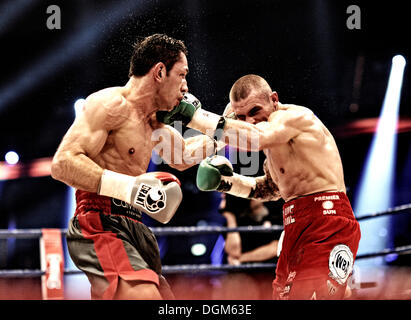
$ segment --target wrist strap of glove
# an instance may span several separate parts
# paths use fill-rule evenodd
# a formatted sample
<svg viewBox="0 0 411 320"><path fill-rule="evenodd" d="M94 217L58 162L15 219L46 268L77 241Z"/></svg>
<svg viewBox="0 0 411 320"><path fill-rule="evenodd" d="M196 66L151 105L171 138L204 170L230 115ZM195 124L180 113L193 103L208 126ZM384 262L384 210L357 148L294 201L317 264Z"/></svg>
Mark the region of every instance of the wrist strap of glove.
<svg viewBox="0 0 411 320"><path fill-rule="evenodd" d="M188 127L199 131L205 134L209 135L214 136L214 132L217 126L220 119L220 116L211 112L201 109L197 109L193 116L191 120L187 125Z"/></svg>
<svg viewBox="0 0 411 320"><path fill-rule="evenodd" d="M136 177L118 173L105 169L102 174L99 187L97 193L100 195L106 196L121 200L129 203L131 198L131 193L136 180Z"/></svg>
<svg viewBox="0 0 411 320"><path fill-rule="evenodd" d="M225 192L239 197L245 198L249 198L256 186L256 182L254 177L250 177L241 175L234 173L233 176L222 176L220 185L217 190L221 192Z"/></svg>
<svg viewBox="0 0 411 320"><path fill-rule="evenodd" d="M216 129L214 133L214 139L218 141L221 140L222 137L224 132L223 130L226 122L226 118L223 116L221 116L217 124Z"/></svg>

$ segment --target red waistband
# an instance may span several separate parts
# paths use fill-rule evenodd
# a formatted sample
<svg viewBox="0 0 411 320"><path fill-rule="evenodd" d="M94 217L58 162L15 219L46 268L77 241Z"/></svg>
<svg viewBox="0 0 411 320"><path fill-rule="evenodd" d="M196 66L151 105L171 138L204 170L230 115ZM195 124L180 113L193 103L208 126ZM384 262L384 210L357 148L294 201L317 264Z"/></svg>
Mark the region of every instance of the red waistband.
<svg viewBox="0 0 411 320"><path fill-rule="evenodd" d="M97 211L101 211L108 214L111 212L111 198L104 196L98 195L95 193L80 190L76 190L75 194L76 198L76 203L77 205L75 215L83 211L88 211L94 209Z"/></svg>
<svg viewBox="0 0 411 320"><path fill-rule="evenodd" d="M283 206L283 215L284 217L291 214L297 217L302 217L306 215L333 215L344 216L348 218L355 218L351 206L350 202L347 196L344 192L322 192L300 197L286 202Z"/></svg>
<svg viewBox="0 0 411 320"><path fill-rule="evenodd" d="M141 223L141 212L131 206L123 201L112 198L106 196L102 196L95 193L80 190L76 190L75 194L76 198L76 206L75 215L89 211L95 211L100 212L107 215L118 215L127 217L137 221Z"/></svg>

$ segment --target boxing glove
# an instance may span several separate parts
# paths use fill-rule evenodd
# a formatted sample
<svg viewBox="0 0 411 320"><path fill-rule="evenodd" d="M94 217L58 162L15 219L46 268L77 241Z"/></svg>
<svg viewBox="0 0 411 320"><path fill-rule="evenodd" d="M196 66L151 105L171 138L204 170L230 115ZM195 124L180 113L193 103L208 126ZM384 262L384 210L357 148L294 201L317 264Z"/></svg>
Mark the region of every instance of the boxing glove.
<svg viewBox="0 0 411 320"><path fill-rule="evenodd" d="M118 173L108 170L104 170L100 182L98 194L118 199L127 202L135 208L145 213L154 219L165 224L173 217L179 206L182 200L182 192L178 178L171 174L166 172L153 172L145 173L135 177Z"/></svg>
<svg viewBox="0 0 411 320"><path fill-rule="evenodd" d="M185 93L179 105L174 108L173 110L169 111L158 111L156 114L157 120L166 124L170 125L174 123L174 121L182 121L183 125L187 125L192 119L197 109L201 108L201 103L196 97L189 93Z"/></svg>
<svg viewBox="0 0 411 320"><path fill-rule="evenodd" d="M156 114L157 120L166 124L171 124L175 121L182 121L183 125L201 132L211 137L215 137L217 140L221 139L225 123L225 117L206 111L201 108L201 102L196 97L189 93L185 93L183 98L179 105L170 111L158 111Z"/></svg>
<svg viewBox="0 0 411 320"><path fill-rule="evenodd" d="M196 182L198 188L203 191L216 191L225 192L239 197L248 198L254 191L256 184L255 178L241 175L234 173L232 165L228 159L219 155L213 156L205 159L200 163L197 171Z"/></svg>

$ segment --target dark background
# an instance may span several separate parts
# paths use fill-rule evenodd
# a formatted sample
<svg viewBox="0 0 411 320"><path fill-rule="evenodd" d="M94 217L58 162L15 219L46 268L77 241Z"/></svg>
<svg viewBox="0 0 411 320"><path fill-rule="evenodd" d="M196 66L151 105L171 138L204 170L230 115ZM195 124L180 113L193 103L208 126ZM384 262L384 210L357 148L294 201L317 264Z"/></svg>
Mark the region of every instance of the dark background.
<svg viewBox="0 0 411 320"><path fill-rule="evenodd" d="M228 93L234 81L244 74L253 73L263 76L278 93L281 101L310 107L335 136L343 161L348 194L352 199L372 138L372 132L352 135L344 128L354 121L379 117L393 56L401 54L408 60L410 56L409 35L411 22L405 1L333 1L329 0L297 1L175 1L167 0L149 1L91 0L53 1L4 1L0 2L0 131L0 157L10 150L18 152L22 163L45 157L51 157L74 118L73 102L103 88L126 84L132 45L137 37L159 32L181 39L187 44L190 73L188 77L189 90L200 99L204 108L221 114L228 100ZM0 229L15 228L67 227L65 212L68 199L66 186L48 176L0 181ZM177 172L169 168L161 168L177 175L183 183L184 201L169 225L197 225L200 220L211 225L223 225L224 221L217 211L220 196L216 193L200 193L195 185L196 166L185 172ZM397 135L398 142L394 205L408 203L410 198L410 131L404 130ZM12 250L10 245L2 245L1 268L39 268L38 244L17 239ZM209 262L210 246L205 256L196 258L189 253L190 242L202 239L177 237L178 239L160 239L164 264ZM400 120L411 118L409 67L406 65L401 99ZM411 243L409 218L393 218L393 227L401 238L395 245ZM346 8L353 3L361 8L361 30L348 30ZM61 7L61 30L49 30L46 25L48 5ZM281 219L280 203L268 205ZM216 240L214 236L208 240L211 244Z"/></svg>

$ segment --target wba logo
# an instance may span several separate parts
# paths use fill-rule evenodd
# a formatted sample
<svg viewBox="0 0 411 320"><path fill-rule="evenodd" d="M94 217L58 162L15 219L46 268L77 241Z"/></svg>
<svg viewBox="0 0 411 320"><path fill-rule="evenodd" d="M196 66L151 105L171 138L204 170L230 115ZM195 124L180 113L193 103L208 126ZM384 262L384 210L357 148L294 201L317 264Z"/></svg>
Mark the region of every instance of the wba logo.
<svg viewBox="0 0 411 320"><path fill-rule="evenodd" d="M354 259L351 251L349 247L341 244L334 247L330 254L329 261L330 276L334 279L340 284L344 284L347 279L351 273L353 268Z"/></svg>
<svg viewBox="0 0 411 320"><path fill-rule="evenodd" d="M339 269L340 269L344 272L346 272L347 271L349 266L350 266L350 262L345 259L342 254L337 254L336 263L336 268Z"/></svg>

